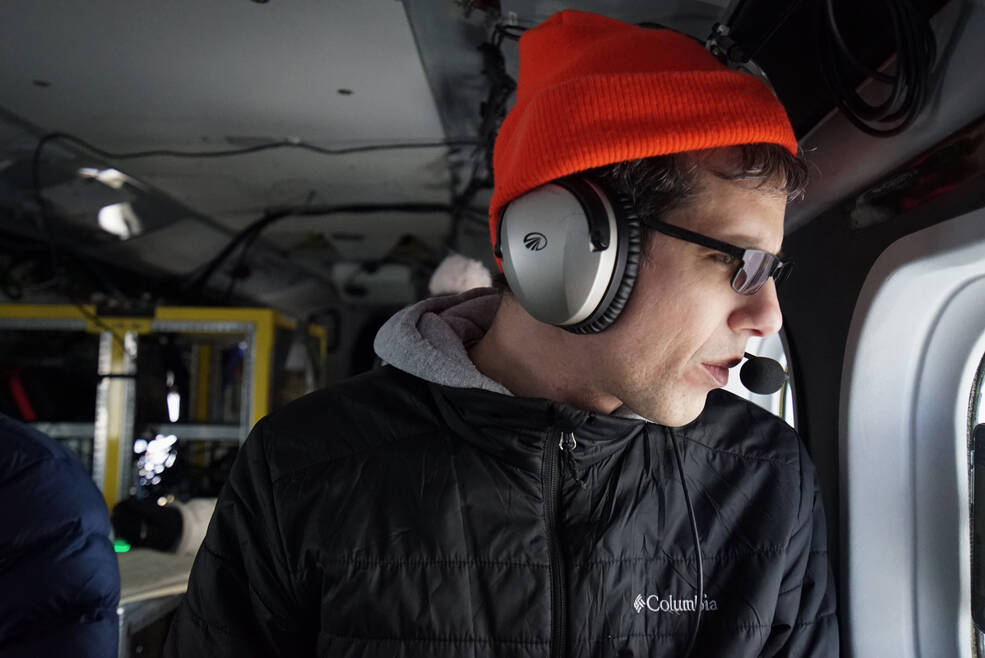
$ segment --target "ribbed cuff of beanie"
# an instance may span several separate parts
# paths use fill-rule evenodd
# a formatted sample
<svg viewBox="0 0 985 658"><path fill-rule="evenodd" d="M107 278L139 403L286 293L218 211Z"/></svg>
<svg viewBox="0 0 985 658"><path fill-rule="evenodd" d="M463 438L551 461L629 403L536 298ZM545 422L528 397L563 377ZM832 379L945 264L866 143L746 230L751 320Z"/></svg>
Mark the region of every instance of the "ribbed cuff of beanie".
<svg viewBox="0 0 985 658"><path fill-rule="evenodd" d="M761 142L779 144L796 154L798 145L785 112L767 85L749 75L724 70L718 71L611 74L579 77L545 89L535 94L521 111L512 111L503 123L494 155L496 186L490 208L490 220L493 230L503 204L541 185L564 176L607 164L672 153Z"/></svg>

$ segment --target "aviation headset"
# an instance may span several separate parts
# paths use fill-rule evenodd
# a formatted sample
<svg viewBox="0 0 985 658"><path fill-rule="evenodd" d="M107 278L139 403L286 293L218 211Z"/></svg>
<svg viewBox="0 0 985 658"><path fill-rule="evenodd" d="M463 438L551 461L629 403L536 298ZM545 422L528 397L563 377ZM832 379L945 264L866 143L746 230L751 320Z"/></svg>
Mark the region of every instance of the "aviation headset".
<svg viewBox="0 0 985 658"><path fill-rule="evenodd" d="M633 289L639 268L641 249L641 223L630 200L623 195L607 193L598 182L582 176L570 176L537 188L506 204L500 216L495 252L502 260L503 271L514 295L529 314L539 321L555 325L577 334L599 333L612 325L621 313Z"/></svg>

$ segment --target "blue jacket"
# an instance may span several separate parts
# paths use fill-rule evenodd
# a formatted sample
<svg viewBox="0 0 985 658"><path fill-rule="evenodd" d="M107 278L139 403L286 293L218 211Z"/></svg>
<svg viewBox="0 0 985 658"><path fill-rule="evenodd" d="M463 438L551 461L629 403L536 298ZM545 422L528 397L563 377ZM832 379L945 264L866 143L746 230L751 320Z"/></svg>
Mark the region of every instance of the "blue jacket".
<svg viewBox="0 0 985 658"><path fill-rule="evenodd" d="M110 538L110 523L105 503L100 493L75 456L55 440L23 424L0 414L0 658L63 656L104 658L117 656L118 635L117 606L121 592L118 565Z"/></svg>

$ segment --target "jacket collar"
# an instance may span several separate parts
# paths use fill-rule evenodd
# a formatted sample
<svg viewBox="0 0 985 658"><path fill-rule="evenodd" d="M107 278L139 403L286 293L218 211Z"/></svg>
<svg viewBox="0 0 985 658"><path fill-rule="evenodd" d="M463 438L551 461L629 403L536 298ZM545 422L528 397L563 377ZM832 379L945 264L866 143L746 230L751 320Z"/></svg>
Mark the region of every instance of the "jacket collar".
<svg viewBox="0 0 985 658"><path fill-rule="evenodd" d="M430 389L443 418L459 437L480 449L526 470L539 471L545 448L555 449L563 433L572 433L577 444L574 454L579 464L587 466L621 451L633 440L642 436L647 425L654 426L639 418L626 418L591 412L551 400L508 396L478 389L462 389L431 384Z"/></svg>

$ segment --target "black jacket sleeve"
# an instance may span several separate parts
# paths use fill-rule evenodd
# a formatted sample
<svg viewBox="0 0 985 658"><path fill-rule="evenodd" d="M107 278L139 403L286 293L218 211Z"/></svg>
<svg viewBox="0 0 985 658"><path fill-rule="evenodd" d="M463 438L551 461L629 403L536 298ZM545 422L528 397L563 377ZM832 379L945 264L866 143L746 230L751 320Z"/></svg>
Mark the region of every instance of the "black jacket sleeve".
<svg viewBox="0 0 985 658"><path fill-rule="evenodd" d="M170 658L282 656L299 657L313 654L315 628L307 619L304 606L299 603L295 575L290 569L268 460L270 439L265 433L265 420L260 420L240 450L230 476L220 495L204 541L195 559L187 593L175 616L165 647L165 656Z"/></svg>
<svg viewBox="0 0 985 658"><path fill-rule="evenodd" d="M785 556L786 562L771 635L763 652L763 656L825 657L838 656L840 652L834 579L829 565L824 510L816 473L805 448L801 444L800 452L802 477L799 524L790 538Z"/></svg>
<svg viewBox="0 0 985 658"><path fill-rule="evenodd" d="M81 658L108 658L117 656L118 630L117 607L120 595L120 581L117 561L110 538L110 519L102 496L75 456L51 438L0 413L0 655L4 658L33 658L39 656L71 656Z"/></svg>

